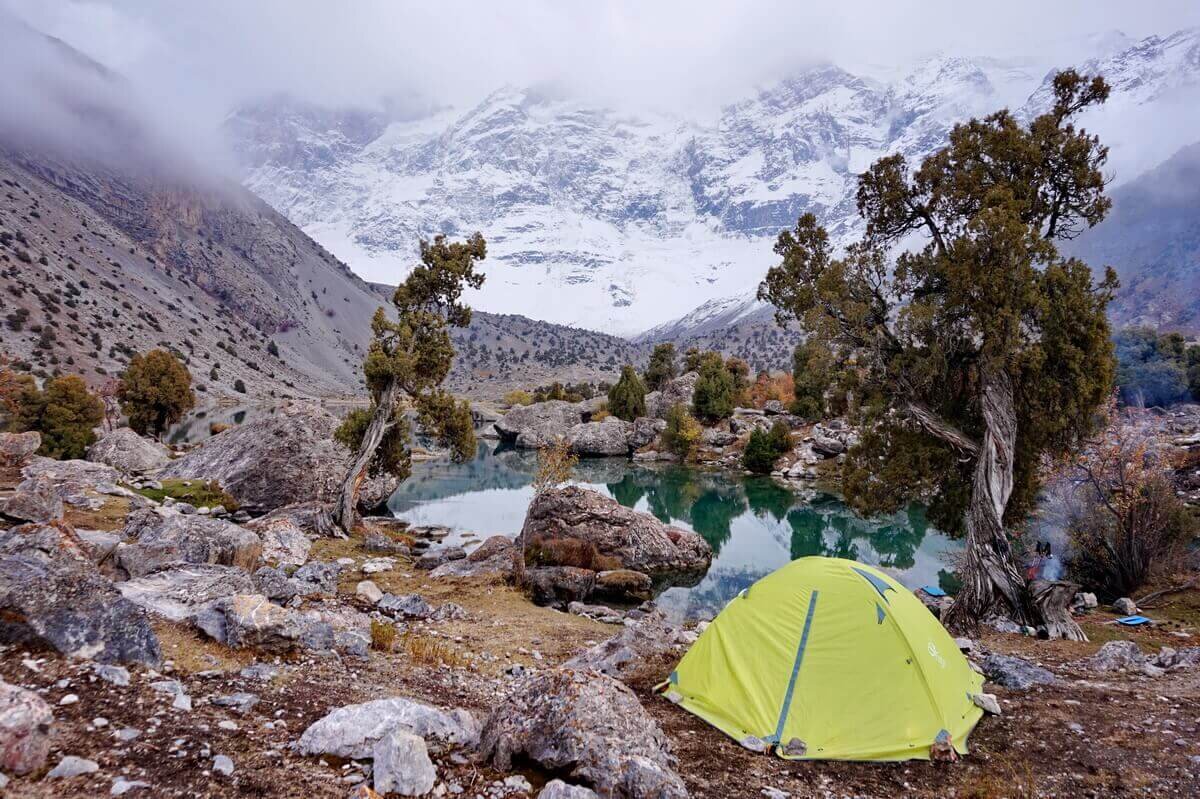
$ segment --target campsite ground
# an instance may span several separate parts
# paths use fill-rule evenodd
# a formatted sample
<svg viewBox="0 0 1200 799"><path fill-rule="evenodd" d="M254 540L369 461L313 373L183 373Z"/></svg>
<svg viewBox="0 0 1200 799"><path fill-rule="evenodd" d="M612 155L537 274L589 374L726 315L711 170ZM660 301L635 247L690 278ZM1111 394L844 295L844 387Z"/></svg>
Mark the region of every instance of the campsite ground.
<svg viewBox="0 0 1200 799"><path fill-rule="evenodd" d="M401 637L394 653L373 652L367 662L312 659L284 660L281 674L261 683L237 675L249 658L165 623L158 628L175 673L196 701L192 711L176 711L148 686L154 676L136 672L131 687L118 687L96 680L88 668L45 652L7 651L0 660L0 679L40 688L56 712L53 764L65 753L97 760L101 771L67 780L21 780L13 796L106 795L116 774L149 782L154 796L269 796L346 797L350 764L298 756L289 746L304 728L334 706L397 694L486 714L508 688L507 667L545 668L614 633L615 627L533 606L509 586L487 581L437 581L404 566L372 577L386 592L419 592L435 603L453 600L468 609L470 619L430 624ZM761 797L771 787L798 797L1072 797L1195 796L1200 752L1200 670L1180 670L1158 677L1087 674L1069 665L1115 636L1136 640L1144 651L1193 643L1174 634L1195 626L1200 614L1200 594L1177 594L1150 615L1175 622L1153 630L1116 630L1102 611L1084 621L1092 643L1046 642L993 632L981 638L986 648L1035 660L1064 678L1061 685L1022 692L996 688L1005 714L983 718L970 740L971 754L956 763L863 764L783 761L743 750L714 729L652 693L651 685L670 669L674 656L645 664L630 682L670 738L684 779L693 797ZM502 775L468 762L439 762L441 778L461 784L467 797L485 793ZM242 716L214 706L205 698L238 691L254 692L262 700ZM357 540L319 542L316 557L368 557ZM211 774L212 756L227 753L237 765L231 778ZM143 731L132 743L119 743L112 732L129 726ZM352 592L358 574L345 573L341 590ZM80 701L62 706L61 699L73 692ZM546 776L529 774L535 785Z"/></svg>

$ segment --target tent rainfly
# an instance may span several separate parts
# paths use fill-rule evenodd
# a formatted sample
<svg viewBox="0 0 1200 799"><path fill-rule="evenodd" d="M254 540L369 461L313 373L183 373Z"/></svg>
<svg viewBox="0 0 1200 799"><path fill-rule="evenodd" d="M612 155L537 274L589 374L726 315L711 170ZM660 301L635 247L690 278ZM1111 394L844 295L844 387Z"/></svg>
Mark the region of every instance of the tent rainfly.
<svg viewBox="0 0 1200 799"><path fill-rule="evenodd" d="M770 751L785 759L825 759L883 761L930 758L931 746L950 744L958 754L965 754L967 737L983 713L972 697L982 689L983 677L971 667L946 630L913 593L876 568L850 560L808 556L794 561L757 582L734 598L700 636L659 689L666 697L754 751Z"/></svg>

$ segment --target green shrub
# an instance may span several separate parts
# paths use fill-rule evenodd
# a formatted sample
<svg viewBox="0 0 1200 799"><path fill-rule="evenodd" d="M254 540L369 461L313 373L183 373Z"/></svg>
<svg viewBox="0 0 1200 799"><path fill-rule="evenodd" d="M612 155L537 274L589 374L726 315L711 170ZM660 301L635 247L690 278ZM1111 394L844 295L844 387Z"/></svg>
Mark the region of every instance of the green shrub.
<svg viewBox="0 0 1200 799"><path fill-rule="evenodd" d="M771 472L777 459L791 449L792 441L790 430L784 421L776 421L769 431L765 431L760 428L753 430L742 457L743 466L750 471L759 474L765 474Z"/></svg>
<svg viewBox="0 0 1200 799"><path fill-rule="evenodd" d="M48 379L40 390L31 382L26 383L17 398L17 407L10 424L16 432L36 431L41 434L42 441L38 453L48 457L58 459L76 459L84 457L88 448L96 439L94 428L104 420L104 405L101 399L89 391L84 380L75 374Z"/></svg>
<svg viewBox="0 0 1200 799"><path fill-rule="evenodd" d="M666 415L666 427L662 435L663 444L667 449L684 461L688 460L701 440L703 431L700 425L683 404L677 404L669 408Z"/></svg>
<svg viewBox="0 0 1200 799"><path fill-rule="evenodd" d="M655 346L644 374L646 387L652 391L661 389L676 376L675 353L675 346L670 343L663 343Z"/></svg>
<svg viewBox="0 0 1200 799"><path fill-rule="evenodd" d="M635 370L631 365L627 365L622 368L620 379L608 392L608 410L610 414L626 421L632 421L637 418L646 415L645 386Z"/></svg>
<svg viewBox="0 0 1200 799"><path fill-rule="evenodd" d="M707 359L702 362L693 397L693 414L704 421L714 422L731 416L736 403L737 389L734 375L728 370L719 358Z"/></svg>
<svg viewBox="0 0 1200 799"><path fill-rule="evenodd" d="M165 350L157 349L144 354L134 354L121 376L117 394L123 412L128 416L130 427L139 434L160 436L196 404L190 373L178 358Z"/></svg>

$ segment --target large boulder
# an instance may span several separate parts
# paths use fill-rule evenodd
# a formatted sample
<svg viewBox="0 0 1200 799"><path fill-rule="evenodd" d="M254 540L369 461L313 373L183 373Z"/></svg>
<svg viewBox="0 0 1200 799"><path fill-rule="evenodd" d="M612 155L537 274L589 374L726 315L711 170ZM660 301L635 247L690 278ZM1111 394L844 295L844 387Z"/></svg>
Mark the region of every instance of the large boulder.
<svg viewBox="0 0 1200 799"><path fill-rule="evenodd" d="M574 454L584 457L627 456L632 448L631 439L634 429L634 425L611 415L601 421L583 423L570 427L566 434L566 441Z"/></svg>
<svg viewBox="0 0 1200 799"><path fill-rule="evenodd" d="M1136 642L1118 640L1107 642L1093 655L1078 661L1075 665L1088 671L1101 672L1112 672L1139 668L1150 659L1142 653Z"/></svg>
<svg viewBox="0 0 1200 799"><path fill-rule="evenodd" d="M197 617L196 624L207 634L232 648L253 648L266 652L283 653L296 649L326 650L333 648L334 631L330 625L274 604L265 596L258 594L238 594L218 600L210 611Z"/></svg>
<svg viewBox="0 0 1200 799"><path fill-rule="evenodd" d="M21 469L29 462L41 445L41 438L39 433L31 431L23 433L0 433L0 469Z"/></svg>
<svg viewBox="0 0 1200 799"><path fill-rule="evenodd" d="M162 660L159 644L143 610L120 595L111 582L99 573L89 557L87 548L67 525L28 525L0 532L0 640L18 642L33 640L44 642L65 655L105 662L135 662L156 665Z"/></svg>
<svg viewBox="0 0 1200 799"><path fill-rule="evenodd" d="M44 475L37 475L21 482L12 496L0 503L0 515L16 522L26 522L47 523L64 518L64 508L62 499L50 478Z"/></svg>
<svg viewBox="0 0 1200 799"><path fill-rule="evenodd" d="M565 668L595 671L617 679L628 679L641 666L649 665L654 666L676 661L695 637L687 634L679 627L669 623L661 613L656 611L648 614L642 619L629 621L618 634L580 653L563 664Z"/></svg>
<svg viewBox="0 0 1200 799"><path fill-rule="evenodd" d="M207 564L191 564L170 567L119 583L115 586L125 598L148 611L173 621L185 621L213 606L218 600L238 594L254 593L254 585L249 575L241 568Z"/></svg>
<svg viewBox="0 0 1200 799"><path fill-rule="evenodd" d="M629 444L632 449L640 449L654 442L666 428L666 421L662 419L649 417L638 417L633 423L633 428L629 438Z"/></svg>
<svg viewBox="0 0 1200 799"><path fill-rule="evenodd" d="M315 405L298 403L283 407L212 437L192 451L168 464L159 474L163 477L215 480L250 513L262 513L291 504L309 501L333 502L353 453L333 439L333 435L340 422L337 417ZM395 489L394 478L371 480L360 495L360 507L373 510Z"/></svg>
<svg viewBox="0 0 1200 799"><path fill-rule="evenodd" d="M486 576L502 579L508 578L513 572L514 545L512 540L506 536L496 535L487 539L463 558L448 560L435 567L430 573L430 577L475 577Z"/></svg>
<svg viewBox="0 0 1200 799"><path fill-rule="evenodd" d="M302 755L327 755L347 759L370 758L376 744L391 732L398 730L419 736L437 748L460 747L473 748L479 739L480 729L477 720L466 710L457 709L446 711L402 697L394 697L336 708L307 728L295 746Z"/></svg>
<svg viewBox="0 0 1200 799"><path fill-rule="evenodd" d="M536 448L547 445L557 438L564 437L568 429L583 422L583 412L579 404L556 400L515 407L493 424L502 441L526 448Z"/></svg>
<svg viewBox="0 0 1200 799"><path fill-rule="evenodd" d="M254 568L262 552L262 541L256 533L224 520L196 515L162 515L152 508L133 512L127 519L124 534L134 542L118 545L115 555L116 564L131 577L138 577L172 564L213 564L233 566L249 571Z"/></svg>
<svg viewBox="0 0 1200 799"><path fill-rule="evenodd" d="M312 541L295 520L284 516L273 517L254 520L246 524L246 528L256 533L261 539L262 547L261 558L265 563L281 566L300 566L307 562Z"/></svg>
<svg viewBox="0 0 1200 799"><path fill-rule="evenodd" d="M48 704L34 692L0 681L0 776L7 774L22 776L38 770L44 766L50 749L53 714Z"/></svg>
<svg viewBox="0 0 1200 799"><path fill-rule="evenodd" d="M110 466L127 475L153 471L166 465L170 459L170 451L158 442L140 436L130 428L124 427L110 432L92 445L88 451L88 460Z"/></svg>
<svg viewBox="0 0 1200 799"><path fill-rule="evenodd" d="M668 409L677 404L681 404L690 409L692 405L696 383L699 376L698 372L688 372L671 381L660 390L651 392L646 395L647 415L665 420Z"/></svg>
<svg viewBox="0 0 1200 799"><path fill-rule="evenodd" d="M602 796L624 799L682 799L688 795L683 783L675 772L676 760L670 752L667 738L653 718L642 707L634 693L618 681L596 673L561 668L542 671L523 679L491 713L482 731L479 752L501 771L511 770L515 759L527 758L548 771L567 775L592 787Z"/></svg>
<svg viewBox="0 0 1200 799"><path fill-rule="evenodd" d="M76 507L97 508L103 506L103 500L95 495L104 492L112 493L121 477L117 470L109 466L84 460L56 460L35 455L21 470L21 474L27 481L43 478L49 481L63 501Z"/></svg>
<svg viewBox="0 0 1200 799"><path fill-rule="evenodd" d="M536 548L544 564L589 567L599 571L615 568L631 569L645 574L656 580L702 575L711 564L712 549L699 534L666 525L651 515L633 510L595 492L574 486L544 491L530 504L521 535L528 548ZM570 553L576 559L581 549L594 553L593 563L561 562L557 553Z"/></svg>

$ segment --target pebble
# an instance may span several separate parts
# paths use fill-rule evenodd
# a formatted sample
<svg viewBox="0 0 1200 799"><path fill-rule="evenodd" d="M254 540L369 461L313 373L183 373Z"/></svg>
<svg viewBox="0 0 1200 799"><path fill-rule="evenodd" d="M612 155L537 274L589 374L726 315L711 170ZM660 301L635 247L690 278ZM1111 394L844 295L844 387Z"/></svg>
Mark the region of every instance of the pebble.
<svg viewBox="0 0 1200 799"><path fill-rule="evenodd" d="M133 740L140 736L142 731L138 728L126 727L116 733L118 739L125 743Z"/></svg>
<svg viewBox="0 0 1200 799"><path fill-rule="evenodd" d="M59 702L59 706L67 706L75 704L79 702L79 696L73 693L71 693L62 697Z"/></svg>
<svg viewBox="0 0 1200 799"><path fill-rule="evenodd" d="M96 772L100 766L94 761L69 755L63 757L53 770L48 773L47 778L68 778Z"/></svg>
<svg viewBox="0 0 1200 799"><path fill-rule="evenodd" d="M238 729L238 725L234 722L230 720L221 720L217 726L221 729L231 731L235 731Z"/></svg>
<svg viewBox="0 0 1200 799"><path fill-rule="evenodd" d="M110 795L115 796L121 796L130 791L140 788L149 788L150 784L143 781L129 780L122 776L118 776L114 782L110 791Z"/></svg>
<svg viewBox="0 0 1200 799"><path fill-rule="evenodd" d="M233 762L228 756L222 755L217 755L213 760L213 770L218 773L228 776L234 772L234 766Z"/></svg>
<svg viewBox="0 0 1200 799"><path fill-rule="evenodd" d="M92 726L98 729L104 728L108 726L109 722L106 718L102 717L97 717L92 720Z"/></svg>

